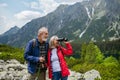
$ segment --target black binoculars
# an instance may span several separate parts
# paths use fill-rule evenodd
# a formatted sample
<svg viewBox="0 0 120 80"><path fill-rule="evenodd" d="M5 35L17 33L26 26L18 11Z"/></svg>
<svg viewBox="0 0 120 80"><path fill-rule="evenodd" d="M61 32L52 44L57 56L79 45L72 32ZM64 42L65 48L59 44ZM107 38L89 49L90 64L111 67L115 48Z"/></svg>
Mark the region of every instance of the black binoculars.
<svg viewBox="0 0 120 80"><path fill-rule="evenodd" d="M68 41L68 39L66 38L59 38L56 40L60 42L64 41Z"/></svg>

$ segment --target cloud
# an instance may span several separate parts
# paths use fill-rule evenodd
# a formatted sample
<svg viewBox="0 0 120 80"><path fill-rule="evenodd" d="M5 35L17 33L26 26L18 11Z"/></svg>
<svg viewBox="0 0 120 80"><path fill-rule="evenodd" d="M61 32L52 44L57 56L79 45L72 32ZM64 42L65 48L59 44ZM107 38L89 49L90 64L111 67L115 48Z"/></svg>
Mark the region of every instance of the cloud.
<svg viewBox="0 0 120 80"><path fill-rule="evenodd" d="M0 16L0 25L1 27L4 23L5 25L6 17L5 16Z"/></svg>
<svg viewBox="0 0 120 80"><path fill-rule="evenodd" d="M42 9L45 14L49 13L55 10L59 5L56 1L52 0L41 0L43 1L39 0L40 6L41 10Z"/></svg>
<svg viewBox="0 0 120 80"><path fill-rule="evenodd" d="M24 1L23 3L25 6L34 10L38 10L39 11L45 15L48 13L49 13L56 9L59 5L59 3L58 3L54 0L37 0L35 1L30 2L26 2Z"/></svg>
<svg viewBox="0 0 120 80"><path fill-rule="evenodd" d="M13 21L15 21L15 25L18 25L16 26L21 27L25 25L25 24L33 19L38 18L44 15L42 14L41 13L36 11L32 11L26 10L27 11L23 11L14 15L14 17L15 17Z"/></svg>
<svg viewBox="0 0 120 80"><path fill-rule="evenodd" d="M84 0L56 0L54 1L63 2L67 2L65 3L70 2L74 2L72 3L76 2L80 2Z"/></svg>
<svg viewBox="0 0 120 80"><path fill-rule="evenodd" d="M39 3L37 2L31 2L30 5L31 8L34 9L39 9L37 10L41 9L39 7Z"/></svg>
<svg viewBox="0 0 120 80"><path fill-rule="evenodd" d="M31 11L27 10L29 11L23 11L14 15L14 17L18 19L19 20L31 20L35 18L41 17L43 15L39 12L35 11Z"/></svg>
<svg viewBox="0 0 120 80"><path fill-rule="evenodd" d="M84 0L56 0L58 3L63 4L73 4L77 2L82 2Z"/></svg>
<svg viewBox="0 0 120 80"><path fill-rule="evenodd" d="M15 14L13 18L11 19L10 17L10 19L4 16L0 16L0 34L1 34L8 30L12 27L16 25L16 26L21 27L31 20L42 16L43 15L39 12L35 11L22 11L22 12Z"/></svg>
<svg viewBox="0 0 120 80"><path fill-rule="evenodd" d="M29 5L29 8L41 11L43 11L41 12L45 15L53 11L61 4L73 4L77 2L81 2L84 0L37 0L37 1L26 3L28 2L24 2L24 6L25 4L28 8Z"/></svg>
<svg viewBox="0 0 120 80"><path fill-rule="evenodd" d="M5 16L0 16L0 34L1 34L8 30L15 25L15 21L10 20Z"/></svg>
<svg viewBox="0 0 120 80"><path fill-rule="evenodd" d="M0 3L0 7L6 7L9 6L5 3Z"/></svg>

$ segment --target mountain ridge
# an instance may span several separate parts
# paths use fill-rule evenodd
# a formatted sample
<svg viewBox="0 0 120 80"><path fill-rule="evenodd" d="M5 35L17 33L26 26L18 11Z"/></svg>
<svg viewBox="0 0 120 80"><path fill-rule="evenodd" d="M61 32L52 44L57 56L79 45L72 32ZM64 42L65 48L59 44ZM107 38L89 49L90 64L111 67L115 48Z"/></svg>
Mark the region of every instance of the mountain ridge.
<svg viewBox="0 0 120 80"><path fill-rule="evenodd" d="M53 35L57 35L60 37L66 37L70 40L76 41L75 40L77 39L81 41L82 42L88 42L92 40L93 41L107 41L116 39L120 38L120 11L119 9L120 5L119 0L92 0L88 1L78 2L72 5L61 5L54 11L50 13L45 16L35 19L32 20L24 25L17 33L10 36L0 38L0 43L7 44L14 46L21 47L25 46L26 43L31 39L36 37L37 35L37 31L40 27L44 26L48 28L49 32L49 37L51 37Z"/></svg>

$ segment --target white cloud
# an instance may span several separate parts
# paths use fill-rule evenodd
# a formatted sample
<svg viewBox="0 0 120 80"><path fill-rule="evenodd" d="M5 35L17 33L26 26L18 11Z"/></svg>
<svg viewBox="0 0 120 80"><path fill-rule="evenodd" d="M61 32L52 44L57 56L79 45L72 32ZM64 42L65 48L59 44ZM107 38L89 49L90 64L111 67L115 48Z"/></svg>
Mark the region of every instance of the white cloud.
<svg viewBox="0 0 120 80"><path fill-rule="evenodd" d="M21 27L31 20L42 16L43 15L39 12L35 11L22 11L22 12L15 14L13 18L11 19L10 17L10 19L4 16L0 16L0 34L1 34L8 30L12 27L16 25L16 26Z"/></svg>
<svg viewBox="0 0 120 80"><path fill-rule="evenodd" d="M45 15L53 11L61 4L73 4L77 2L81 2L84 0L37 0L36 2L34 1L35 2L25 3L25 2L23 3L27 6L30 6L28 7L33 9L43 11L41 12Z"/></svg>
<svg viewBox="0 0 120 80"><path fill-rule="evenodd" d="M5 25L6 17L5 16L0 16L0 25L1 27L4 23Z"/></svg>
<svg viewBox="0 0 120 80"><path fill-rule="evenodd" d="M15 25L18 25L16 26L21 27L25 25L25 24L33 19L38 18L44 15L39 12L35 11L31 11L27 10L28 11L23 11L14 15L15 19L14 17Z"/></svg>
<svg viewBox="0 0 120 80"><path fill-rule="evenodd" d="M29 8L40 11L45 15L48 13L49 13L56 9L60 4L58 3L54 0L37 0L37 1L26 3L28 2L23 2L24 5Z"/></svg>
<svg viewBox="0 0 120 80"><path fill-rule="evenodd" d="M1 34L8 30L15 25L15 21L10 20L5 16L0 16L0 34Z"/></svg>
<svg viewBox="0 0 120 80"><path fill-rule="evenodd" d="M56 1L63 2L80 2L84 0L58 0Z"/></svg>
<svg viewBox="0 0 120 80"><path fill-rule="evenodd" d="M17 18L19 20L31 20L35 18L41 17L43 15L39 12L35 11L23 11L14 15L16 19Z"/></svg>
<svg viewBox="0 0 120 80"><path fill-rule="evenodd" d="M37 10L41 9L39 7L39 3L37 2L31 2L30 5L31 8L34 9L39 9Z"/></svg>
<svg viewBox="0 0 120 80"><path fill-rule="evenodd" d="M23 1L22 3L27 7L33 9L40 10L40 7L38 6L40 6L38 1L34 2L36 1L32 2L28 2L30 3Z"/></svg>
<svg viewBox="0 0 120 80"><path fill-rule="evenodd" d="M0 3L0 7L6 7L9 6L5 3Z"/></svg>
<svg viewBox="0 0 120 80"><path fill-rule="evenodd" d="M77 2L82 2L84 0L55 0L58 2L64 4L73 4Z"/></svg>
<svg viewBox="0 0 120 80"><path fill-rule="evenodd" d="M52 0L41 0L43 1L39 0L41 11L42 9L45 14L46 14L51 12L55 10L59 5L56 1Z"/></svg>

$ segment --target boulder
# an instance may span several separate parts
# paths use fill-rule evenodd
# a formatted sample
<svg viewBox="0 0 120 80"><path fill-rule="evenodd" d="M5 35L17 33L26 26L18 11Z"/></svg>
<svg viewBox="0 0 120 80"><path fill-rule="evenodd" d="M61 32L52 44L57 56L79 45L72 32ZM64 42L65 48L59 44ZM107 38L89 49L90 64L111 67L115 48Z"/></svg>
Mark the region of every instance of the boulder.
<svg viewBox="0 0 120 80"><path fill-rule="evenodd" d="M12 60L7 60L6 63L9 64L20 64L20 62L14 59L10 59Z"/></svg>
<svg viewBox="0 0 120 80"><path fill-rule="evenodd" d="M91 70L86 72L84 75L85 80L95 80L93 79L97 78L101 79L100 74L97 70L93 69Z"/></svg>
<svg viewBox="0 0 120 80"><path fill-rule="evenodd" d="M4 60L0 60L0 65L4 64Z"/></svg>

